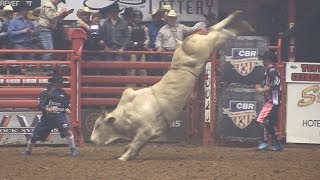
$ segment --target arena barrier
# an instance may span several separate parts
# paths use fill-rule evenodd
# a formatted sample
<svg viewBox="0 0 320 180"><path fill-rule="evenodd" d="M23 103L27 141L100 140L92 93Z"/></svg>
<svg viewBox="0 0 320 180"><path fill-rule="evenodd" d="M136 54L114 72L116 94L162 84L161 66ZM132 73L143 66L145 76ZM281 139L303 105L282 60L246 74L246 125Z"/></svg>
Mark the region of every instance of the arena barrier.
<svg viewBox="0 0 320 180"><path fill-rule="evenodd" d="M108 52L98 51L87 51L81 50L86 37L84 31L74 28L68 28L66 31L66 39L71 42L71 50L54 50L50 51L38 50L0 50L0 53L12 53L25 52L42 53L49 52L66 54L64 60L46 61L31 61L25 60L21 61L7 60L1 61L0 65L5 69L11 65L17 66L21 69L31 65L37 69L41 69L43 65L48 66L48 64L55 68L60 69L69 80L64 89L71 95L71 105L72 111L70 118L77 146L81 146L84 142L83 133L84 129L81 111L88 109L95 109L94 113L99 114L102 109L112 110L117 104L124 89L134 84L134 89L138 89L147 86L152 85L160 80L163 74L142 76L129 76L124 73L121 75L111 72L119 70L122 71L131 69L162 70L166 70L170 66L170 62L143 62L117 61L114 59L97 59L93 60L85 59L84 53L107 54L136 54L159 55L159 53L151 51L128 51L122 52L112 51ZM197 143L201 142L205 145L216 143L215 131L217 124L217 119L218 89L220 84L217 57L213 55L210 62L206 65L205 71L202 74L195 88L194 92L182 113L184 134L184 140ZM36 98L47 82L48 76L44 76L0 75L0 108L29 108L34 109L36 106ZM279 39L277 46L270 46L270 49L275 49L278 53L278 66L282 73L282 79L284 76L283 71L283 65L280 60L281 54L281 39ZM89 122L85 122L89 136L92 130L95 118L88 118ZM279 133L284 138L284 123L282 120L278 127ZM280 118L284 115L285 106L283 103L281 107ZM173 127L180 125L181 122L174 122ZM165 55L172 54L172 52L165 52L160 55ZM284 95L286 91L282 91Z"/></svg>

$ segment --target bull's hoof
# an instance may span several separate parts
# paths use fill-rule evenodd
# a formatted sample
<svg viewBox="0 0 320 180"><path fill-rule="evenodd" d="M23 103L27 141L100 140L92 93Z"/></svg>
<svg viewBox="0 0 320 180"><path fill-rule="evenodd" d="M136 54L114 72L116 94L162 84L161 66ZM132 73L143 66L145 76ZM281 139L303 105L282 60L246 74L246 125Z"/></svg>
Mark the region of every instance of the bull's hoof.
<svg viewBox="0 0 320 180"><path fill-rule="evenodd" d="M120 157L119 159L118 157L118 160L123 161L128 161L128 159Z"/></svg>

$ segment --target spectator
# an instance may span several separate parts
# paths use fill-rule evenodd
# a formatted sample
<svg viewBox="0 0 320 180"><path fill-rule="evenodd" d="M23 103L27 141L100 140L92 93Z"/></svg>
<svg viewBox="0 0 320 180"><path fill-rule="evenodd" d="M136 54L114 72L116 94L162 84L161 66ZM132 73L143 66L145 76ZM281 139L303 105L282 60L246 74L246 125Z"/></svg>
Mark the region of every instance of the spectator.
<svg viewBox="0 0 320 180"><path fill-rule="evenodd" d="M60 21L66 17L69 14L73 12L71 8L68 12L66 8L61 8L60 12L59 10L58 12L58 4L62 2L63 3L65 4L65 0L47 0L42 7L40 12L39 23L39 36L41 40L42 46L45 50L51 50L54 48L53 43L53 34L57 27L58 23L58 21ZM44 53L43 56L43 60L51 60L52 58L52 53Z"/></svg>
<svg viewBox="0 0 320 180"><path fill-rule="evenodd" d="M91 16L91 18L92 24L96 25L100 25L100 24L102 17L101 13L99 12L94 12Z"/></svg>
<svg viewBox="0 0 320 180"><path fill-rule="evenodd" d="M83 8L78 10L77 12L77 16L79 19L75 22L71 24L71 27L80 27L84 29L84 30L88 32L89 30L90 32L90 28L91 22L90 17L92 14L94 12L87 7L83 7Z"/></svg>
<svg viewBox="0 0 320 180"><path fill-rule="evenodd" d="M130 42L130 34L127 22L121 19L120 19L118 15L121 10L119 9L119 5L116 1L114 3L107 7L107 18L102 27L103 39L102 43L103 43L105 47L105 51L116 51L123 52L128 46ZM114 55L116 56L112 56L113 60L124 60L125 57L122 55Z"/></svg>
<svg viewBox="0 0 320 180"><path fill-rule="evenodd" d="M133 10L131 15L132 19L132 22L129 27L130 33L131 33L130 50L137 51L142 51L147 50L149 42L149 38L148 29L142 22L143 16L142 12L139 10ZM130 55L130 61L140 61L145 62L145 54L134 54L134 53ZM141 76L146 76L147 74L145 69L139 69L137 73ZM134 69L130 69L128 74L131 76L136 76L136 70Z"/></svg>
<svg viewBox="0 0 320 180"><path fill-rule="evenodd" d="M157 35L160 29L161 28L166 24L164 20L162 18L161 10L154 10L152 14L152 23L151 21L148 25L149 36L150 42L149 40L148 48L155 50L155 43Z"/></svg>
<svg viewBox="0 0 320 180"><path fill-rule="evenodd" d="M178 40L183 41L184 37L191 34L193 32L199 28L195 27L189 27L182 24L180 24L176 23L177 17L177 13L173 10L171 10L167 15L167 24L162 27L159 31L156 40L155 45L157 49L158 52L172 52L175 50L176 46L176 40ZM162 61L171 61L172 55L168 55L164 56L160 56L162 57Z"/></svg>
<svg viewBox="0 0 320 180"><path fill-rule="evenodd" d="M33 37L33 42L35 46L35 48L40 49L42 49L41 41L39 37L39 18L41 9L42 8L38 7L36 8L31 11L31 15L29 16L32 21L35 28L35 33ZM39 53L38 55L40 55Z"/></svg>
<svg viewBox="0 0 320 180"><path fill-rule="evenodd" d="M215 24L217 21L215 13L210 12L207 14L202 16L206 17L205 18L205 21L202 21L195 24L195 27L203 29L207 29Z"/></svg>
<svg viewBox="0 0 320 180"><path fill-rule="evenodd" d="M18 13L16 17L10 21L9 22L8 29L8 33L10 40L13 44L14 49L35 49L35 47L33 43L33 37L36 33L34 25L32 21L27 17L30 7L25 1L21 1L18 6L15 7L15 11L19 12ZM34 59L34 53L15 53L14 55L16 60L30 59Z"/></svg>
<svg viewBox="0 0 320 180"><path fill-rule="evenodd" d="M8 49L12 48L12 44L10 42L7 31L8 31L8 25L10 20L12 19L13 15L13 9L11 5L7 5L1 10L0 11L0 16L2 17L0 20L0 49ZM0 56L2 60L3 59L7 59L9 58L8 54L4 54Z"/></svg>
<svg viewBox="0 0 320 180"><path fill-rule="evenodd" d="M84 50L97 50L101 49L100 41L101 39L101 28L99 24L99 21L95 22L91 21L90 18L91 14L94 12L87 7L83 7L83 8L78 10L77 13L79 20L71 24L71 27L78 27L83 28L86 32L87 35L87 39L84 44ZM96 59L98 59L94 57L99 57L95 54L91 53L85 53L83 57L83 59L87 60L91 60Z"/></svg>
<svg viewBox="0 0 320 180"><path fill-rule="evenodd" d="M166 24L162 17L163 15L161 9L157 9L159 10L154 10L151 16L152 16L152 20L148 25L149 40L148 49L151 50L156 50L155 43L157 35L160 29ZM150 61L161 61L161 58L159 54L150 54L148 55L147 56L147 60ZM162 75L162 70L152 69L153 70L148 70L148 75Z"/></svg>

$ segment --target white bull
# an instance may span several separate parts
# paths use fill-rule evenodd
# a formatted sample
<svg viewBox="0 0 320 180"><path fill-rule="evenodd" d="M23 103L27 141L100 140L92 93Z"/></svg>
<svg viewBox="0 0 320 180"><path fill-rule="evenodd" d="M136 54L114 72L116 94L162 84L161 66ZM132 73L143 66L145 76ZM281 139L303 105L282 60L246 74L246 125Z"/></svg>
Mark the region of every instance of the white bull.
<svg viewBox="0 0 320 180"><path fill-rule="evenodd" d="M173 56L170 70L164 76L160 81L153 86L137 90L129 88L124 91L118 105L115 110L109 113L103 113L97 120L91 136L91 141L98 144L108 144L115 140L120 138L127 139L132 139L132 143L125 147L126 152L118 159L125 161L132 159L136 156L144 145L150 140L158 137L162 134L166 132L169 126L178 116L192 92L199 76L203 69L204 65L209 58L211 53L216 53L219 48L230 38L238 33L252 31L251 26L244 21L237 18L241 11L236 11L225 19L210 28L209 34L205 35L194 34L188 37L183 42L178 42Z"/></svg>

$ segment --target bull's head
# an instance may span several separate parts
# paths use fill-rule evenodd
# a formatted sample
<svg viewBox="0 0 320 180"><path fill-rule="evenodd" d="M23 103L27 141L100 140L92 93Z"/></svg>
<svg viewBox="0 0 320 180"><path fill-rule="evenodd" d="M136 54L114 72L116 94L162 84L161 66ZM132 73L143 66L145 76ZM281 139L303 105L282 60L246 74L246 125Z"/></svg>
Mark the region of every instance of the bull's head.
<svg viewBox="0 0 320 180"><path fill-rule="evenodd" d="M111 116L109 112L109 115L108 112L103 112L98 118L95 123L95 125L92 133L90 139L93 142L97 144L108 144L112 142L117 139L121 138L126 139L125 137L122 137L122 135L118 133L113 124L115 120L115 117Z"/></svg>
<svg viewBox="0 0 320 180"><path fill-rule="evenodd" d="M236 11L228 16L228 17L209 28L209 31L207 35L195 34L187 37L183 42L179 42L178 39L176 50L173 57L172 62L174 66L180 66L182 65L191 67L195 65L195 68L199 67L201 72L204 63L208 60L211 54L216 52L223 46L226 41L234 36L239 35L246 33L251 33L255 30L244 20L240 19L240 15L243 11Z"/></svg>

